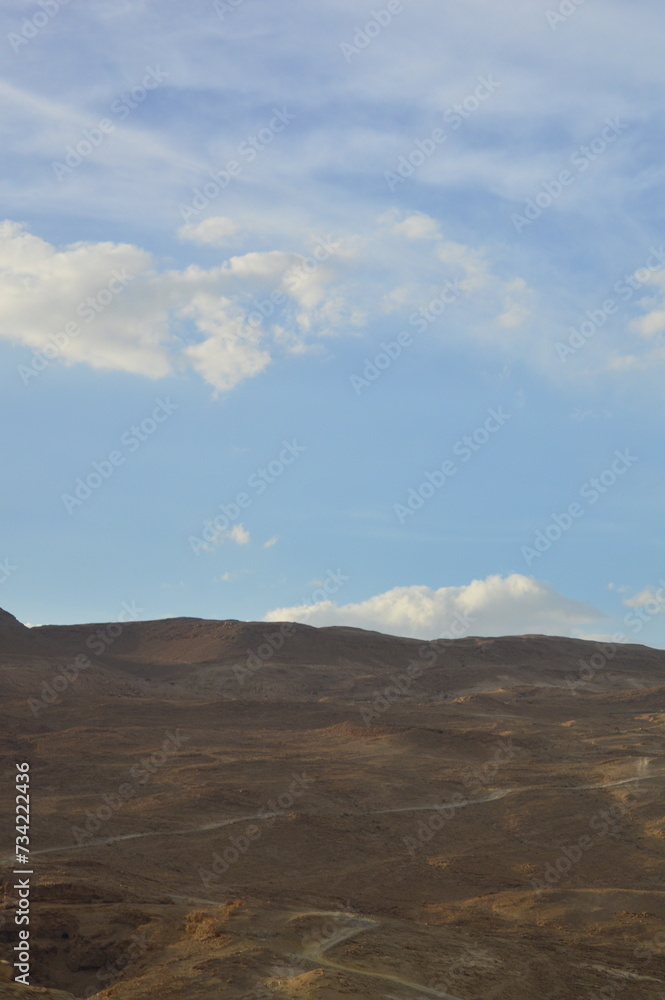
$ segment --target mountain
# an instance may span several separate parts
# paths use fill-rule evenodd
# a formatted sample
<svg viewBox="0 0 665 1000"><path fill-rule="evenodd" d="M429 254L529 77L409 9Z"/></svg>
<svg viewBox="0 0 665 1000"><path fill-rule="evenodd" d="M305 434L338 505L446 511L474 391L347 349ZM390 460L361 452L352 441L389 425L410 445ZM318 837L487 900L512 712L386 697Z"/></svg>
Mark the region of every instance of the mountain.
<svg viewBox="0 0 665 1000"><path fill-rule="evenodd" d="M13 801L16 763L31 764L32 983L95 1000L213 1000L351 1000L357 998L504 1000L517 996L564 1000L606 995L627 1000L654 1000L663 997L662 930L665 913L665 824L661 813L665 778L665 652L638 645L618 646L547 636L475 637L429 643L350 628L192 619L26 628L5 612L0 615L0 730L2 802ZM0 911L0 958L10 959L16 939L14 876L6 874Z"/></svg>
<svg viewBox="0 0 665 1000"><path fill-rule="evenodd" d="M242 696L312 700L331 697L353 702L371 699L377 685L393 671L417 671L417 686L406 677L397 682L410 688L410 697L423 701L465 695L472 697L502 686L547 687L553 700L584 687L585 692L647 688L659 684L665 667L665 651L627 644L612 648L609 656L597 653L596 644L583 640L528 635L496 638L472 637L456 640L420 641L349 627L316 628L303 624L181 618L149 621L26 628L4 613L17 626L0 635L0 654L45 651L54 662L87 658L86 683L109 693L109 686L131 687L138 695L153 690L206 698L213 692L231 698ZM584 665L594 655L606 663L606 669Z"/></svg>
<svg viewBox="0 0 665 1000"><path fill-rule="evenodd" d="M10 632L15 631L19 632L26 628L14 616L0 608L0 632Z"/></svg>

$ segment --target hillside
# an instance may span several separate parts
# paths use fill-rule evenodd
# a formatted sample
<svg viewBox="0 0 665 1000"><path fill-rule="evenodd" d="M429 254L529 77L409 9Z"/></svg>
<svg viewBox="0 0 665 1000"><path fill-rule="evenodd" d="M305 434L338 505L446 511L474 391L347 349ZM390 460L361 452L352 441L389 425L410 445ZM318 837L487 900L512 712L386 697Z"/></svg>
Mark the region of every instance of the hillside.
<svg viewBox="0 0 665 1000"><path fill-rule="evenodd" d="M665 835L662 806L664 780L665 652L631 644L615 648L564 638L521 636L426 643L357 629L193 619L26 628L0 612L0 737L3 755L1 802L11 802L15 760L32 763L33 985L104 1000L218 1000L340 1000L355 997L576 1000L594 995L654 1000L664 993ZM16 939L12 877L6 875L0 921L0 957L9 958ZM10 864L13 833L3 822L3 862Z"/></svg>

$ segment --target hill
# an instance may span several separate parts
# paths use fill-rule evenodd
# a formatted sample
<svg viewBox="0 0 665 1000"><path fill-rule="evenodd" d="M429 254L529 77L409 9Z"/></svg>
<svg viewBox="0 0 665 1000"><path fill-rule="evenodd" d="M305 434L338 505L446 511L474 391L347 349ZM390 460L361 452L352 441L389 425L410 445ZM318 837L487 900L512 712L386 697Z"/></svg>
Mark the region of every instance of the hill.
<svg viewBox="0 0 665 1000"><path fill-rule="evenodd" d="M601 996L657 1000L664 988L665 826L663 821L665 652L638 645L612 646L564 638L520 636L424 642L355 629L191 619L26 628L5 612L0 614L0 742L3 758L1 802L13 802L15 762L31 763L32 984L103 1000L213 1000L348 1000L353 997L502 1000L519 996L564 1000ZM16 940L14 877L5 876L0 914L0 956L9 959ZM3 824L3 862L11 864L12 826Z"/></svg>

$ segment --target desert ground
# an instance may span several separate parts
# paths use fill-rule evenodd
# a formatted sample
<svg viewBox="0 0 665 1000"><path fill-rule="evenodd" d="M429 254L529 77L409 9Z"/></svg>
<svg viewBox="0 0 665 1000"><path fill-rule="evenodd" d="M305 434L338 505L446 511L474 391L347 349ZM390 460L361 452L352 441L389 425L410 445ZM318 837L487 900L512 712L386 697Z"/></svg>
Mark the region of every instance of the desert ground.
<svg viewBox="0 0 665 1000"><path fill-rule="evenodd" d="M665 650L539 636L472 638L427 643L349 628L191 619L29 628L0 611L1 840L0 998L128 1000L384 1000L661 1000L665 995L665 755ZM30 762L31 987L11 983L17 937L14 838L14 781L17 762Z"/></svg>

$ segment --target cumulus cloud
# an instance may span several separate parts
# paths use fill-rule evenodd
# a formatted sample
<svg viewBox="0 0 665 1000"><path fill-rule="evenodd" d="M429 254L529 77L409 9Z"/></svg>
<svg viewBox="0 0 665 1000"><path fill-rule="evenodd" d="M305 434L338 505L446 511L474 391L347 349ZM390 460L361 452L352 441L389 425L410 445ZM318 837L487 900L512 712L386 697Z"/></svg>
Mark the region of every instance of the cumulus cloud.
<svg viewBox="0 0 665 1000"><path fill-rule="evenodd" d="M153 286L151 255L131 245L107 243L78 243L59 249L31 234L21 224L6 221L0 224L0 336L38 351L48 347L56 336L55 344L61 357L68 362L83 362L95 368L108 368L159 378L172 372L172 362L166 347L168 332L167 312L154 295L137 293L137 286L150 290Z"/></svg>
<svg viewBox="0 0 665 1000"><path fill-rule="evenodd" d="M279 355L300 354L325 337L357 333L381 312L423 306L441 291L441 262L445 262L448 280L457 280L464 292L472 292L462 308L503 309L502 325L517 325L524 316L523 300L528 290L521 279L506 281L494 274L484 250L441 239L437 223L426 214L391 212L383 222L364 234L351 233L310 246L312 240L303 238L304 253L287 250L251 250L208 268L195 264L164 272L153 255L131 244L81 242L59 248L30 233L24 225L8 221L0 224L0 336L40 353L20 369L26 384L45 359L160 378L189 367L220 392L231 391L237 384L264 371ZM189 239L220 245L233 233L235 222L225 217L213 217L179 231ZM386 287L400 289L391 297L386 298Z"/></svg>
<svg viewBox="0 0 665 1000"><path fill-rule="evenodd" d="M294 336L316 332L317 317L326 301L326 274L317 275L317 293L308 295L299 284L289 293L287 278L303 259L301 254L280 251L252 252L231 258L218 267L206 269L196 265L160 273L152 255L130 244L78 243L59 249L27 231L23 225L8 221L0 224L0 337L28 347L50 361L57 360L64 364L83 363L98 369L120 370L157 379L188 365L219 391L228 391L244 379L255 376L269 365L275 340L273 326L255 306L255 300L283 288L283 302L291 301L296 316ZM32 377L33 356L23 366L25 382Z"/></svg>
<svg viewBox="0 0 665 1000"><path fill-rule="evenodd" d="M443 587L436 590L419 585L398 587L358 603L339 605L334 601L274 609L265 616L266 621L295 621L315 626L344 625L422 639L436 638L459 626L460 620L471 622L466 634L488 636L533 633L552 635L570 635L581 626L598 621L605 616L590 604L567 598L545 583L517 573L504 577L495 575L460 586Z"/></svg>

